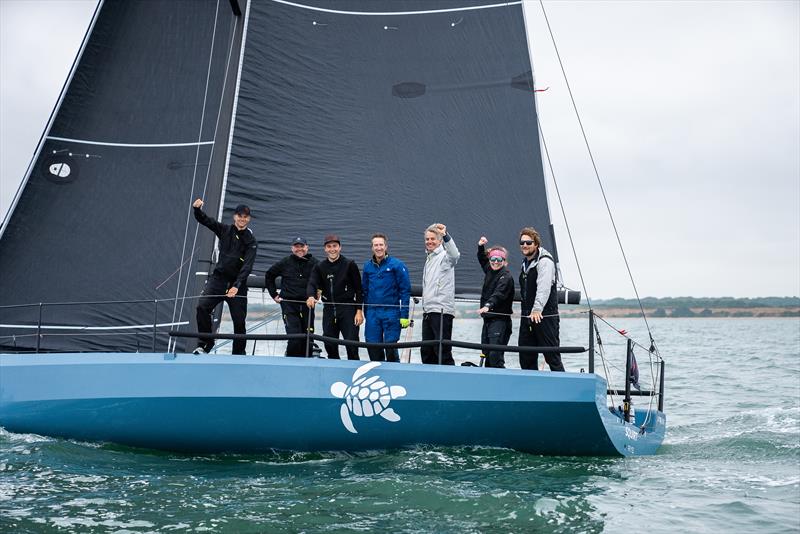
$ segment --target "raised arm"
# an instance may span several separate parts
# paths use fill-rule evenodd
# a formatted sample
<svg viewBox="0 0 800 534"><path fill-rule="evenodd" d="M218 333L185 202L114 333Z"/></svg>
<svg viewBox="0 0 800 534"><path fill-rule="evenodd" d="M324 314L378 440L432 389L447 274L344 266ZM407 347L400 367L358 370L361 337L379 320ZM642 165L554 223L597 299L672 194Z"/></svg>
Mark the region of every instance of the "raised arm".
<svg viewBox="0 0 800 534"><path fill-rule="evenodd" d="M488 258L486 254L485 245L489 240L483 235L478 242L477 254L477 258L482 269L486 273L489 269L489 262Z"/></svg>
<svg viewBox="0 0 800 534"><path fill-rule="evenodd" d="M208 216L202 209L204 202L198 198L193 202L193 210L195 219L201 224L207 227L219 237L221 237L221 235L224 230L224 226L223 224Z"/></svg>
<svg viewBox="0 0 800 534"><path fill-rule="evenodd" d="M460 257L460 253L452 237L447 232L446 226L443 224L437 224L437 230L442 236L442 242L446 255L448 261L452 266L456 265Z"/></svg>

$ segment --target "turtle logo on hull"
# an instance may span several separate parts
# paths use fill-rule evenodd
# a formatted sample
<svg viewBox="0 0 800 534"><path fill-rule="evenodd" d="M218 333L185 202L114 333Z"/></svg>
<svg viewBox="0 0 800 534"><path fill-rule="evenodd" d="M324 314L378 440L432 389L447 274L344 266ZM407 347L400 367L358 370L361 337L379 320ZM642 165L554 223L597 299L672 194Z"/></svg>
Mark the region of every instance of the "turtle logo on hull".
<svg viewBox="0 0 800 534"><path fill-rule="evenodd" d="M332 384L330 390L332 395L345 401L341 406L340 411L342 423L347 430L352 433L358 433L353 424L351 414L360 417L370 417L378 415L391 422L398 422L401 418L393 409L388 407L392 399L406 396L406 389L401 386L388 386L378 375L366 376L371 370L381 365L381 362L371 362L361 366L354 372L350 386L340 381Z"/></svg>

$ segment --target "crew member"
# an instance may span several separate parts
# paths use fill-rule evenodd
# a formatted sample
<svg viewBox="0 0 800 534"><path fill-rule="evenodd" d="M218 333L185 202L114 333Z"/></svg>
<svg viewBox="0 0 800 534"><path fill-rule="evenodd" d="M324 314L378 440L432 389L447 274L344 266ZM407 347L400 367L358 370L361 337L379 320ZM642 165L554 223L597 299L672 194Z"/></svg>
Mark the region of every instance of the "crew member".
<svg viewBox="0 0 800 534"><path fill-rule="evenodd" d="M520 284L522 313L518 342L518 346L558 347L560 343L559 336L559 322L557 295L557 278L555 261L550 253L542 247L539 233L531 227L525 227L520 232L519 245L524 258L519 279ZM520 365L522 369L538 370L538 352L520 352ZM559 352L543 352L551 371L565 371Z"/></svg>
<svg viewBox="0 0 800 534"><path fill-rule="evenodd" d="M247 280L255 260L257 249L257 242L252 232L248 227L251 217L250 208L244 204L236 206L233 216L233 225L224 224L211 218L202 211L203 200L199 198L192 203L194 215L197 221L211 230L219 239L218 260L212 273L206 280L203 295L198 302L196 317L198 332L205 333L212 333L212 313L216 306L223 300L227 302L233 324L234 334L246 334L245 322L247 311ZM203 354L209 352L215 344L213 339L200 337L194 354ZM238 339L233 341L232 354L245 355L246 341Z"/></svg>
<svg viewBox="0 0 800 534"><path fill-rule="evenodd" d="M387 237L383 234L377 233L372 236L371 242L373 257L364 264L362 278L363 297L365 308L365 338L367 342L380 343L395 343L399 340L401 328L409 327L408 310L411 287L408 271L404 263L388 254ZM368 348L369 360L399 362L398 353L396 349Z"/></svg>
<svg viewBox="0 0 800 534"><path fill-rule="evenodd" d="M324 303L323 314L323 336L338 338L341 332L343 339L359 341L359 328L364 320L361 308L363 303L361 275L355 262L341 255L341 240L336 234L328 234L324 239L325 260L318 262L312 270L307 287L307 306L312 309L316 306L316 296L321 293L321 298ZM324 344L329 359L340 359L338 345L331 343ZM359 360L358 347L347 345L346 350L349 360Z"/></svg>
<svg viewBox="0 0 800 534"><path fill-rule="evenodd" d="M460 253L454 241L448 233L445 224L436 223L429 226L424 233L425 250L427 255L423 273L423 311L422 340L450 340L452 336L452 326L455 313L455 282L454 269L460 257ZM441 345L441 354L439 354L439 346L424 346L420 348L422 362L426 364L435 364L454 365L451 345Z"/></svg>
<svg viewBox="0 0 800 534"><path fill-rule="evenodd" d="M306 238L296 237L291 241L291 254L285 257L270 267L265 275L265 285L273 300L281 305L286 334L292 334L313 332L314 324L314 310L306 305L306 291L311 273L317 261L308 251L308 244ZM308 356L312 346L304 339L290 339L287 344L287 356L303 357ZM279 296L276 286L276 278L281 278L281 291Z"/></svg>
<svg viewBox="0 0 800 534"><path fill-rule="evenodd" d="M511 318L514 295L514 279L507 267L507 250L501 246L493 246L486 253L485 246L488 241L486 237L482 236L478 243L477 257L485 276L482 288L479 313L483 319L483 326L481 336L481 344L507 345L511 334L512 326ZM504 351L498 350L488 350L486 357L486 367L499 368L505 368Z"/></svg>

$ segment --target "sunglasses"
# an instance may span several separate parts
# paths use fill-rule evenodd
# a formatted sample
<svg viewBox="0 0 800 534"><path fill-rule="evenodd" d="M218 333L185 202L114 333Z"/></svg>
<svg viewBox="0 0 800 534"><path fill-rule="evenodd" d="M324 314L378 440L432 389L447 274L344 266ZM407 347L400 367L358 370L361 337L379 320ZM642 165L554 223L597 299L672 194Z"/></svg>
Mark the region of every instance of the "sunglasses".
<svg viewBox="0 0 800 534"><path fill-rule="evenodd" d="M492 263L501 263L504 261L506 261L502 258L498 257L493 257L488 260Z"/></svg>
<svg viewBox="0 0 800 534"><path fill-rule="evenodd" d="M525 245L525 246L529 246L534 244L534 241L530 240L520 240L519 244L522 246Z"/></svg>

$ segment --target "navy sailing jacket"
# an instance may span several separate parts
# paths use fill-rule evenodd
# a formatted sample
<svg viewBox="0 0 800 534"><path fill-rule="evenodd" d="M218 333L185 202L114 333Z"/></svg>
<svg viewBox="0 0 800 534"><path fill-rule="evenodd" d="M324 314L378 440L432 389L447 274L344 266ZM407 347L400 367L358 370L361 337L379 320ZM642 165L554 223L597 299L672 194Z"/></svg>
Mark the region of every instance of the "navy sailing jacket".
<svg viewBox="0 0 800 534"><path fill-rule="evenodd" d="M219 256L213 274L221 277L233 286L239 289L247 287L247 279L252 269L255 260L257 249L257 242L252 232L249 228L239 231L235 225L223 224L205 214L201 208L194 208L194 216L198 222L213 231L219 240Z"/></svg>
<svg viewBox="0 0 800 534"><path fill-rule="evenodd" d="M374 257L364 264L362 279L362 288L366 312L381 310L385 313L398 314L400 318L408 318L408 310L411 288L410 280L407 268L400 260L387 255L380 263L376 263ZM391 307L373 306L380 305L391 305Z"/></svg>

